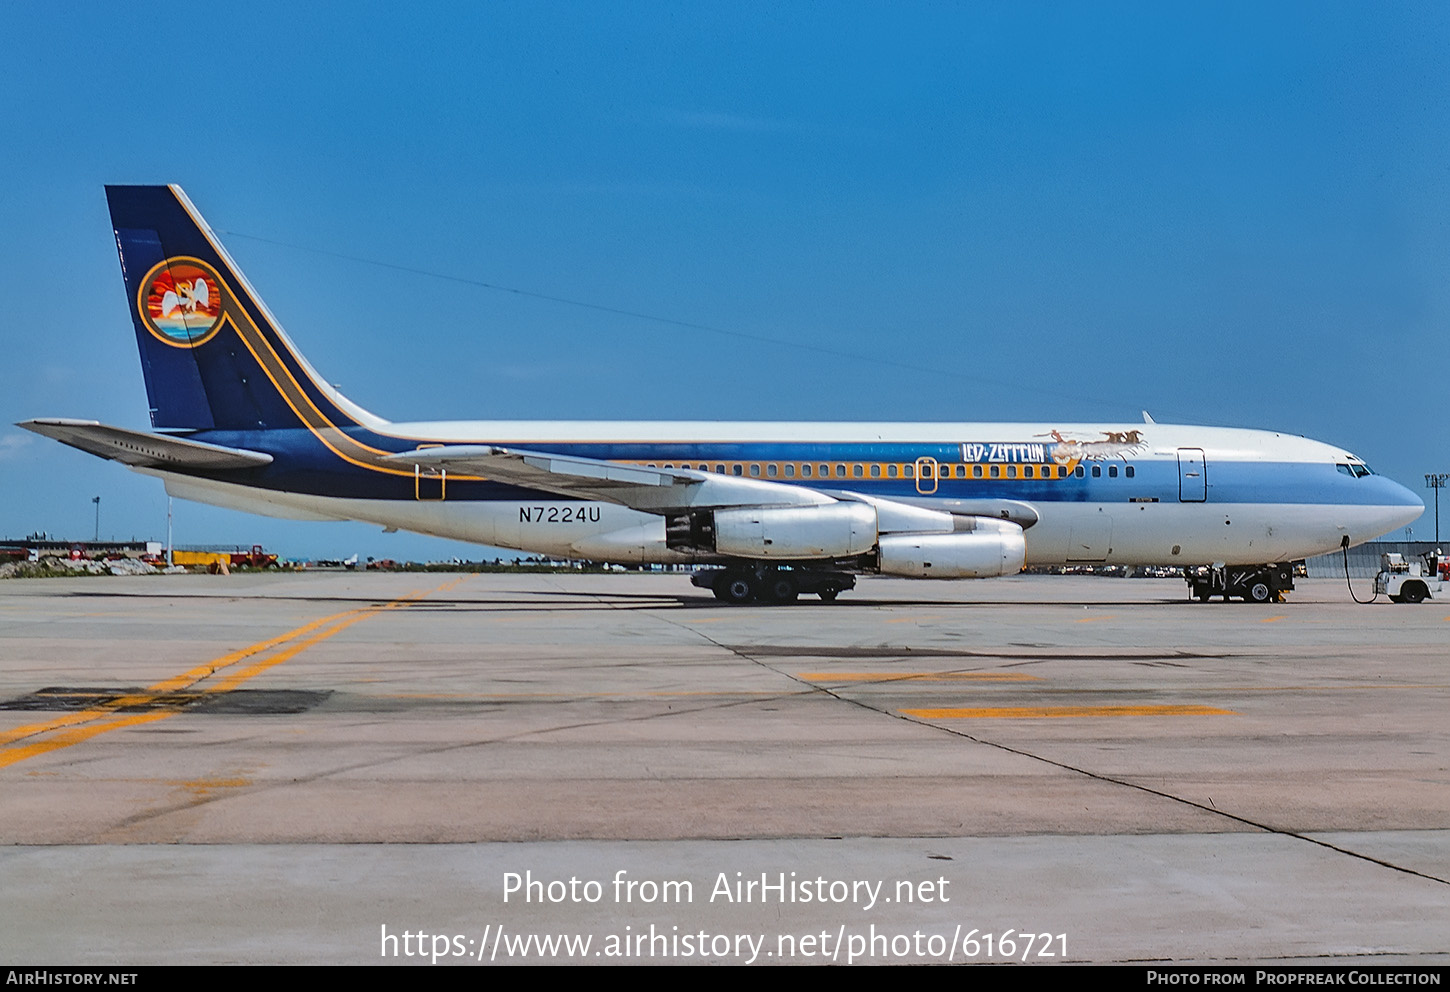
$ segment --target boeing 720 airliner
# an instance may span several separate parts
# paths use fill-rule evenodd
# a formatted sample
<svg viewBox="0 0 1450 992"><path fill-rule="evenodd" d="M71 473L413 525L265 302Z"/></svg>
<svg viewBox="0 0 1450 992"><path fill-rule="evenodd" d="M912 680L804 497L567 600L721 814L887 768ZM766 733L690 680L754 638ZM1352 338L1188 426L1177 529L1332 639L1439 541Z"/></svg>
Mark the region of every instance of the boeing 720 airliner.
<svg viewBox="0 0 1450 992"><path fill-rule="evenodd" d="M561 557L621 563L695 563L720 566L695 578L730 602L786 602L806 591L830 600L865 573L922 578L976 578L1017 574L1026 564L1212 565L1221 582L1193 587L1261 601L1293 586L1287 562L1369 540L1413 521L1424 509L1420 499L1345 450L1301 437L1264 431L1155 424L960 424L527 422L391 423L340 396L304 359L178 186L121 186L106 191L151 409L151 432L67 419L36 419L19 425L163 480L171 495L260 514L312 520L350 520Z"/></svg>

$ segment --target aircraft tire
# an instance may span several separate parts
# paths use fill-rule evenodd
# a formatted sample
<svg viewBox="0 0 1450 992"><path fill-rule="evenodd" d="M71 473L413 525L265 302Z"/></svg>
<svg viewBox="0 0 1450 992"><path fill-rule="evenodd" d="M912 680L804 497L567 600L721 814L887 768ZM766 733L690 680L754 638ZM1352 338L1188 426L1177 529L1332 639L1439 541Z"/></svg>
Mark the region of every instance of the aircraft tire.
<svg viewBox="0 0 1450 992"><path fill-rule="evenodd" d="M742 572L727 572L719 581L716 588L717 594L723 601L738 605L749 603L756 597L757 590L755 581L752 576Z"/></svg>
<svg viewBox="0 0 1450 992"><path fill-rule="evenodd" d="M777 573L766 578L762 592L762 598L772 603L783 604L794 602L799 594L799 590L793 577L784 573Z"/></svg>

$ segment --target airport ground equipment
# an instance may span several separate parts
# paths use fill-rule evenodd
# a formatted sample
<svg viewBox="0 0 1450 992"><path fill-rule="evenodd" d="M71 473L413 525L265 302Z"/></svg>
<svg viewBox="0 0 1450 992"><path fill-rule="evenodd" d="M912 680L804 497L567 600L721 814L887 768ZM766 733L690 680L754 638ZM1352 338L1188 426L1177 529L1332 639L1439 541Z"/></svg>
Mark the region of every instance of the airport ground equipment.
<svg viewBox="0 0 1450 992"><path fill-rule="evenodd" d="M1381 555L1381 569L1375 577L1375 592L1385 594L1395 603L1418 603L1428 599L1450 597L1450 558L1437 548L1435 552L1424 554L1424 563L1406 559L1402 553L1385 553Z"/></svg>
<svg viewBox="0 0 1450 992"><path fill-rule="evenodd" d="M711 589L718 600L734 604L755 602L777 604L793 602L802 594L815 594L824 602L833 602L840 592L854 588L857 580L852 573L831 569L809 568L784 568L746 563L723 568L702 569L693 573L691 581L697 587Z"/></svg>
<svg viewBox="0 0 1450 992"><path fill-rule="evenodd" d="M279 567L278 555L264 552L262 545L253 545L249 552L235 552L230 554L230 563L233 567L248 566L256 568Z"/></svg>
<svg viewBox="0 0 1450 992"><path fill-rule="evenodd" d="M1239 566L1213 565L1187 569L1185 573L1191 596L1205 603L1216 595L1221 595L1227 601L1237 598L1254 603L1282 602L1286 593L1294 588L1293 575L1295 566L1290 561L1270 564Z"/></svg>

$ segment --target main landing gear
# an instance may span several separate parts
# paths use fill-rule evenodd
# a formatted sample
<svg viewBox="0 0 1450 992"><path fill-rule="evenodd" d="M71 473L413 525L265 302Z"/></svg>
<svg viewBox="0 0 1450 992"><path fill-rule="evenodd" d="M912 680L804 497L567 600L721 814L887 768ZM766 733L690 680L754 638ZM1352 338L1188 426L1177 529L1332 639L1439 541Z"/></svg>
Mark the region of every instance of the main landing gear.
<svg viewBox="0 0 1450 992"><path fill-rule="evenodd" d="M1222 595L1226 601L1237 598L1254 603L1282 602L1287 592L1293 589L1293 566L1290 562L1259 565L1239 566L1205 566L1185 571L1191 597L1205 603L1215 595Z"/></svg>
<svg viewBox="0 0 1450 992"><path fill-rule="evenodd" d="M851 573L822 569L785 569L764 565L742 565L696 572L692 577L692 583L698 587L711 589L718 600L734 604L760 603L774 605L794 602L801 594L815 594L824 602L833 602L840 592L854 588L855 578Z"/></svg>

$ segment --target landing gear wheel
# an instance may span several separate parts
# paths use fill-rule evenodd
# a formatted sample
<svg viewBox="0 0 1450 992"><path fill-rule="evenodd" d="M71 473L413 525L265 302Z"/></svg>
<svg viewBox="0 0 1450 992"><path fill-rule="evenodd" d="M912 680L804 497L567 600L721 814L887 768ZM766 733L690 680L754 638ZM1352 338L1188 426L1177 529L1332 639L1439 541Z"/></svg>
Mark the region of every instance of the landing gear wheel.
<svg viewBox="0 0 1450 992"><path fill-rule="evenodd" d="M1247 602L1262 603L1266 603L1271 600L1273 593L1268 583L1260 581L1250 586L1244 598Z"/></svg>
<svg viewBox="0 0 1450 992"><path fill-rule="evenodd" d="M728 573L720 579L715 588L717 598L732 604L746 604L755 598L756 587L752 577L742 573Z"/></svg>
<svg viewBox="0 0 1450 992"><path fill-rule="evenodd" d="M783 604L794 602L800 593L795 581L789 574L779 573L767 577L764 584L763 597L773 603Z"/></svg>

